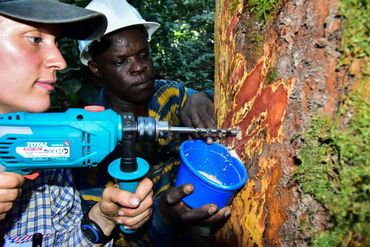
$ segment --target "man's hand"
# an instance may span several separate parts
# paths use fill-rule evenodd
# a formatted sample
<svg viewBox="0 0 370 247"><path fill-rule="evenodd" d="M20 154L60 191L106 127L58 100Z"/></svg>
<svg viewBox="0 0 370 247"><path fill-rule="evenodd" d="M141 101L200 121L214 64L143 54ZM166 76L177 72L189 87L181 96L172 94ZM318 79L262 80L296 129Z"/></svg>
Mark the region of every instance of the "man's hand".
<svg viewBox="0 0 370 247"><path fill-rule="evenodd" d="M188 97L188 98L182 109L180 114L180 118L184 126L188 127L203 128L216 128L217 126L215 118L214 107L213 102L209 99L205 93L201 92L197 92ZM192 136L195 138L199 138L199 135L196 134Z"/></svg>
<svg viewBox="0 0 370 247"><path fill-rule="evenodd" d="M173 188L165 192L161 197L159 205L159 210L161 215L163 219L168 225L181 228L181 227L196 226L194 225L203 226L208 225L219 226L225 223L230 216L231 212L231 208L227 206L218 211L216 204L206 204L199 208L190 208L183 203L182 200L184 197L192 193L194 189L191 184L185 184L177 188Z"/></svg>
<svg viewBox="0 0 370 247"><path fill-rule="evenodd" d="M110 235L116 224L122 224L126 226L124 228L134 230L140 228L150 218L152 211L153 195L152 188L153 184L151 180L145 178L140 183L135 193L133 193L114 187L109 187L104 190L102 198L100 202L94 205L94 206L89 213L89 218L96 222L102 229L106 235Z"/></svg>
<svg viewBox="0 0 370 247"><path fill-rule="evenodd" d="M13 202L20 196L22 190L22 186L24 182L24 177L21 175L15 173L5 172L0 172L0 221L4 219L6 216L7 212L9 212L13 206Z"/></svg>

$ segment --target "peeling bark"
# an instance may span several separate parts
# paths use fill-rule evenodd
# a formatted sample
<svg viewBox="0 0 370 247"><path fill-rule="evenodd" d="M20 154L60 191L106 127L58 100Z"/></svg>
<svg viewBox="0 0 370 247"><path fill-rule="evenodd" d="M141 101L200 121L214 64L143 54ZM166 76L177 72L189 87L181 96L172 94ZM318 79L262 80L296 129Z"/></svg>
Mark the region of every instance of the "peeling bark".
<svg viewBox="0 0 370 247"><path fill-rule="evenodd" d="M309 232L300 222L305 222L318 231L325 229L329 222L324 208L308 195L302 195L299 185L291 181L297 165L297 153L304 141L301 137L303 132L309 127L312 116L318 113L323 113L333 118L342 97L353 83L345 75L345 71L336 69L340 54L338 50L341 33L341 20L338 13L339 0L321 1L317 0L307 1L300 0L280 1L273 15L263 27L257 24L250 15L245 1L230 1L222 0L216 2L216 26L215 31L216 65L215 99L218 122L221 127L239 127L242 133L241 139L227 139L224 144L235 150L248 169L250 178L245 187L237 195L232 202L233 212L231 218L223 228L217 232L215 246L307 246L307 240L311 237ZM251 35L248 31L254 34L255 41L250 41ZM268 76L272 73L276 73L275 79Z"/></svg>

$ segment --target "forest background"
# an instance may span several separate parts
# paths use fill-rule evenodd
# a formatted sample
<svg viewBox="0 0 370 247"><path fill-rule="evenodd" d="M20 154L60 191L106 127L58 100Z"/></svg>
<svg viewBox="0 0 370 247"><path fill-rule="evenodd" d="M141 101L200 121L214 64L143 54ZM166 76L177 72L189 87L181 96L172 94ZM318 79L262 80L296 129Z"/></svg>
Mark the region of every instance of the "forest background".
<svg viewBox="0 0 370 247"><path fill-rule="evenodd" d="M162 25L153 36L150 42L150 47L156 74L156 78L169 79L183 82L187 86L199 90L208 89L213 87L214 75L214 18L215 2L212 0L187 0L183 1L169 0L150 0L144 1L136 0L132 0L128 2L136 7L142 15L144 19L160 23ZM100 82L95 80L88 67L81 64L78 57L79 53L77 42L69 39L63 39L59 42L59 46L68 64L68 68L58 74L58 80L57 87L52 96L52 106L50 111L62 111L72 107L82 107L89 104L93 104L97 99L99 90L101 86ZM91 1L89 0L62 0L65 2L84 7Z"/></svg>

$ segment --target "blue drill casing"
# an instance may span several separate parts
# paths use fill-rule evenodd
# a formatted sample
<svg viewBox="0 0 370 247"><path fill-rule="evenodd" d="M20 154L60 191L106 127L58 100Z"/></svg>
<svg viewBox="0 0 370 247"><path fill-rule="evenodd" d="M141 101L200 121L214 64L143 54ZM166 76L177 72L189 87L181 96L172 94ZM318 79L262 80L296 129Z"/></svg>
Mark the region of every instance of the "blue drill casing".
<svg viewBox="0 0 370 247"><path fill-rule="evenodd" d="M15 172L22 174L27 174L37 169L54 168L67 168L92 167L97 165L115 148L117 144L122 138L122 121L120 115L111 110L107 110L96 112L92 112L82 109L72 108L65 112L55 113L25 113L25 112L2 114L0 116L0 171Z"/></svg>

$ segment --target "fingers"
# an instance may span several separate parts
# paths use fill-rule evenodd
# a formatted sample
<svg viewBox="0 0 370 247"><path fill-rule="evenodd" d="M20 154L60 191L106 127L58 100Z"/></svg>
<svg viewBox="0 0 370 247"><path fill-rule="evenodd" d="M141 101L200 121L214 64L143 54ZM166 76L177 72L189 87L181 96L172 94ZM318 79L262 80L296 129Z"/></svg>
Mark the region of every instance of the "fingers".
<svg viewBox="0 0 370 247"><path fill-rule="evenodd" d="M133 216L118 216L116 217L116 221L118 224L122 224L125 225L125 228L130 229L136 229L142 226L146 221L150 219L152 213L152 209L150 208L146 208L144 211L139 214L137 214Z"/></svg>
<svg viewBox="0 0 370 247"><path fill-rule="evenodd" d="M218 211L217 210L217 206L213 204L208 204L198 208L196 208L186 211L181 217L184 223L188 224L207 225L219 225L223 224L227 221L230 216L231 212L231 208L229 207L225 207Z"/></svg>
<svg viewBox="0 0 370 247"><path fill-rule="evenodd" d="M192 123L190 116L190 114L188 114L188 109L187 111L184 107L180 114L181 122L182 122L184 126L191 127L193 126Z"/></svg>
<svg viewBox="0 0 370 247"><path fill-rule="evenodd" d="M208 98L206 94L202 92L198 92L190 96L181 111L180 116L182 122L184 126L198 128L216 128L217 126L214 111L214 105L212 101ZM193 133L191 136L194 138L205 138L208 137L204 134Z"/></svg>
<svg viewBox="0 0 370 247"><path fill-rule="evenodd" d="M194 96L194 106L192 107L194 111L193 115L197 116L200 119L193 119L193 123L195 127L212 128L216 128L217 126L214 110L214 103L209 99L205 93L202 92L195 95Z"/></svg>
<svg viewBox="0 0 370 247"><path fill-rule="evenodd" d="M102 198L101 203L102 212L107 215L108 215L112 214L110 212L114 213L118 210L119 206L131 208L136 208L138 207L140 203L140 199L134 194L130 192L114 187L109 187L104 190Z"/></svg>
<svg viewBox="0 0 370 247"><path fill-rule="evenodd" d="M142 200L148 196L152 191L153 183L149 178L144 178L139 184L135 192L136 196L141 200Z"/></svg>
<svg viewBox="0 0 370 247"><path fill-rule="evenodd" d="M167 204L172 205L179 203L184 197L192 193L194 189L192 185L190 184L184 184L179 187L171 189L167 194L166 192L165 199Z"/></svg>
<svg viewBox="0 0 370 247"><path fill-rule="evenodd" d="M109 187L104 190L102 199L100 202L100 209L103 214L108 217L113 221L119 224L123 224L131 228L139 227L145 223L149 219L152 212L151 208L153 203L153 193L152 188L153 184L151 180L145 177L139 184L137 188L135 193L127 192L129 191L122 190L116 187Z"/></svg>
<svg viewBox="0 0 370 247"><path fill-rule="evenodd" d="M13 203L11 202L3 202L5 203L0 203L0 221L4 219L5 219L7 212L8 212L12 209L13 205Z"/></svg>
<svg viewBox="0 0 370 247"><path fill-rule="evenodd" d="M214 105L212 101L208 98L206 94L202 92L198 92L191 95L187 100L183 108L182 108L180 116L183 124L188 127L195 127L204 128L202 127L210 128L214 128L217 126L215 118L214 109Z"/></svg>
<svg viewBox="0 0 370 247"><path fill-rule="evenodd" d="M127 208L123 207L118 211L118 215L122 216L131 217L135 217L143 213L147 210L152 207L153 201L153 193L152 188L153 184L151 180L147 178L144 178L139 184L136 190L135 195L139 198L140 202L139 206L135 208Z"/></svg>
<svg viewBox="0 0 370 247"><path fill-rule="evenodd" d="M204 127L207 128L216 128L217 126L216 120L215 118L213 102L209 100L208 100L209 102L201 105L203 106L198 110L198 114L200 118L199 123L200 124Z"/></svg>
<svg viewBox="0 0 370 247"><path fill-rule="evenodd" d="M149 220L152 213L152 207L153 201L152 199L153 193L150 189L150 193L145 193L144 192L145 196L140 203L140 205L136 208L127 208L123 207L119 209L116 217L114 217L116 223L125 225L126 230L127 229L136 229L140 227L148 220ZM150 184L149 188L151 188L151 182ZM144 187L146 186L144 182Z"/></svg>
<svg viewBox="0 0 370 247"><path fill-rule="evenodd" d="M5 172L0 172L0 189L6 189L21 188L24 182L24 177L21 175L15 173Z"/></svg>
<svg viewBox="0 0 370 247"><path fill-rule="evenodd" d="M228 206L227 206L223 208L201 222L202 225L210 225L210 224L214 225L219 224L219 225L223 224L230 218L231 212L231 208Z"/></svg>
<svg viewBox="0 0 370 247"><path fill-rule="evenodd" d="M137 208L142 200L148 196L152 192L152 188L153 184L151 180L147 178L144 178L139 184L137 188L135 193L132 193L128 191L114 187L109 187L104 190L103 194L102 199L107 205L112 204L116 204L124 207L133 208Z"/></svg>
<svg viewBox="0 0 370 247"><path fill-rule="evenodd" d="M12 189L0 189L0 203L7 202L12 202L16 200L19 196L21 193L22 189L20 188L16 188Z"/></svg>
<svg viewBox="0 0 370 247"><path fill-rule="evenodd" d="M202 221L203 220L210 217L211 216L217 212L217 206L213 204L208 204L199 208L195 208L188 211L183 214L182 217L183 221L189 224Z"/></svg>
<svg viewBox="0 0 370 247"><path fill-rule="evenodd" d="M119 209L118 214L119 216L134 217L140 214L141 214L148 209L152 207L153 203L153 192L151 192L141 201L139 207L135 208L126 208L124 207Z"/></svg>
<svg viewBox="0 0 370 247"><path fill-rule="evenodd" d="M21 189L24 182L24 177L16 173L0 172L0 220L2 220L6 217L6 213L10 211L13 206L13 202L20 196L22 189Z"/></svg>
<svg viewBox="0 0 370 247"><path fill-rule="evenodd" d="M202 128L204 127L204 122L203 124L202 118L199 114L203 112L199 112L199 106L195 107L194 107L191 109L190 110L191 126L189 127Z"/></svg>
<svg viewBox="0 0 370 247"><path fill-rule="evenodd" d="M211 144L215 141L213 137L209 136L206 137L206 142L207 144Z"/></svg>
<svg viewBox="0 0 370 247"><path fill-rule="evenodd" d="M129 225L125 224L125 228L134 230L138 229L144 225L149 219L150 221L152 211L150 211L150 214L145 218L139 222L133 225Z"/></svg>

